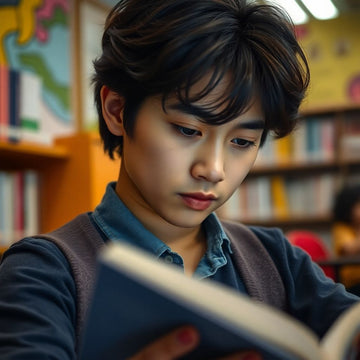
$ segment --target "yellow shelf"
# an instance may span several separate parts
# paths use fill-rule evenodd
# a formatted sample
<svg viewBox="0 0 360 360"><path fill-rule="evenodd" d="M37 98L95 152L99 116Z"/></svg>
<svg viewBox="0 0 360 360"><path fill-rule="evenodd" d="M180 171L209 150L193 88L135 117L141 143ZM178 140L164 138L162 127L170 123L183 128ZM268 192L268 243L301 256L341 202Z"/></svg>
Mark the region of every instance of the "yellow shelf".
<svg viewBox="0 0 360 360"><path fill-rule="evenodd" d="M63 224L82 212L91 211L100 202L108 182L117 179L120 163L120 159L112 161L104 154L99 136L92 133L78 133L73 135L56 139L54 146L48 146L25 143L16 143L0 142L0 171L8 171L26 169L33 169L39 172L41 185L40 190L40 232L50 231Z"/></svg>
<svg viewBox="0 0 360 360"><path fill-rule="evenodd" d="M56 145L54 146L48 146L29 143L24 143L20 142L18 143L0 142L0 160L2 169L7 169L27 167L38 169L44 167L50 162L57 160L63 161L69 159L70 154L66 147Z"/></svg>

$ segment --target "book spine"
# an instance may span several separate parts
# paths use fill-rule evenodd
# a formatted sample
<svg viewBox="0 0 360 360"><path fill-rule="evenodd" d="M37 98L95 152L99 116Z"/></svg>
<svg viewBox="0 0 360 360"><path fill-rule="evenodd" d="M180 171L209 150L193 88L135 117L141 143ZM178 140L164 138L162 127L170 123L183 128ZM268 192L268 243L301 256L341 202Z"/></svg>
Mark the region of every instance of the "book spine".
<svg viewBox="0 0 360 360"><path fill-rule="evenodd" d="M9 77L9 135L8 139L12 142L17 142L20 138L20 116L19 112L20 104L19 97L20 99L20 87L19 72L10 68Z"/></svg>
<svg viewBox="0 0 360 360"><path fill-rule="evenodd" d="M24 175L23 171L17 171L13 173L13 183L14 181L13 190L14 214L14 239L19 239L23 237L24 233Z"/></svg>
<svg viewBox="0 0 360 360"><path fill-rule="evenodd" d="M33 170L27 170L23 171L0 171L0 245L5 247L25 236L33 236L39 233L39 176L37 172Z"/></svg>
<svg viewBox="0 0 360 360"><path fill-rule="evenodd" d="M312 161L314 159L314 155L316 147L316 139L314 135L315 135L315 121L313 118L309 118L306 122L306 145L307 159L308 161Z"/></svg>
<svg viewBox="0 0 360 360"><path fill-rule="evenodd" d="M257 178L257 188L259 203L258 214L258 218L261 220L266 220L271 218L272 214L271 190L271 186L269 177L262 176Z"/></svg>
<svg viewBox="0 0 360 360"><path fill-rule="evenodd" d="M41 82L38 76L34 74L28 72L22 71L20 74L20 113L21 135L21 140L29 142L33 142L40 138L41 128L40 129L41 108L40 104L41 94Z"/></svg>
<svg viewBox="0 0 360 360"><path fill-rule="evenodd" d="M275 157L277 162L281 164L284 163L289 163L291 159L292 153L292 145L291 136L288 136L275 140Z"/></svg>
<svg viewBox="0 0 360 360"><path fill-rule="evenodd" d="M7 172L3 171L5 172L1 172L0 202L1 232L1 245L6 246L10 245L14 239L14 200L13 196L14 192L14 184L13 175L11 172Z"/></svg>
<svg viewBox="0 0 360 360"><path fill-rule="evenodd" d="M4 195L5 187L5 181L6 174L4 171L0 171L0 245L4 247L5 241L5 214L7 210L5 207L5 193Z"/></svg>
<svg viewBox="0 0 360 360"><path fill-rule="evenodd" d="M275 218L287 218L289 214L288 200L287 197L285 182L284 178L280 176L274 176L271 181L272 200L273 204L274 214Z"/></svg>
<svg viewBox="0 0 360 360"><path fill-rule="evenodd" d="M333 161L335 158L335 133L334 120L330 118L326 119L321 122L321 144L322 156L322 160L327 161Z"/></svg>
<svg viewBox="0 0 360 360"><path fill-rule="evenodd" d="M360 158L360 121L359 117L351 114L349 114L345 119L344 123L344 127L343 134L341 138L340 149L340 153L342 158L347 160L358 159Z"/></svg>
<svg viewBox="0 0 360 360"><path fill-rule="evenodd" d="M259 150L255 164L257 166L268 166L273 164L276 162L275 147L275 140L269 133L265 142Z"/></svg>
<svg viewBox="0 0 360 360"><path fill-rule="evenodd" d="M24 176L24 215L25 213L24 222L24 236L33 236L39 232L39 180L38 173L32 170L26 170Z"/></svg>
<svg viewBox="0 0 360 360"><path fill-rule="evenodd" d="M307 126L305 121L300 121L302 122L299 122L296 128L292 134L291 135L293 142L293 148L292 159L298 163L305 163L307 160L306 139L306 126Z"/></svg>
<svg viewBox="0 0 360 360"><path fill-rule="evenodd" d="M4 66L0 66L0 141L4 141L4 142L8 141L9 116L9 96L8 92L9 86L9 73L8 68Z"/></svg>

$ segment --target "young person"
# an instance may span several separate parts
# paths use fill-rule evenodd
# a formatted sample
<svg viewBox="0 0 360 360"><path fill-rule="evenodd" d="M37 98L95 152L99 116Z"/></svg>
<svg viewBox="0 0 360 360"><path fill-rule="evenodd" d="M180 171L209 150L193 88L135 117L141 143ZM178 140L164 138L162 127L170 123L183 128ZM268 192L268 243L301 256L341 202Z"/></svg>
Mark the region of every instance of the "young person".
<svg viewBox="0 0 360 360"><path fill-rule="evenodd" d="M360 185L345 185L336 195L334 200L333 213L332 240L335 254L341 256L355 256L360 254ZM354 266L347 266L341 269L341 280L350 292L360 295L360 266L352 265Z"/></svg>
<svg viewBox="0 0 360 360"><path fill-rule="evenodd" d="M106 152L112 157L117 153L121 155L121 166L117 182L109 184L103 199L94 211L80 216L53 233L24 239L13 245L3 257L0 270L0 359L76 359L83 322L94 277L94 266L97 252L110 241L130 242L167 261L182 267L186 276L213 279L260 300L282 309L300 320L322 336L341 313L357 301L357 297L346 292L343 286L330 281L303 251L291 246L279 230L245 226L220 221L214 213L235 191L252 167L259 149L269 131L285 137L294 127L299 106L305 94L309 79L308 68L304 54L296 40L290 20L276 7L238 0L124 0L117 4L107 17L102 44L102 54L95 62L95 100L99 115L100 132ZM186 354L196 347L200 335L190 324L166 334L134 355L133 359L174 359ZM227 359L260 359L261 354L239 348L239 353L231 355Z"/></svg>

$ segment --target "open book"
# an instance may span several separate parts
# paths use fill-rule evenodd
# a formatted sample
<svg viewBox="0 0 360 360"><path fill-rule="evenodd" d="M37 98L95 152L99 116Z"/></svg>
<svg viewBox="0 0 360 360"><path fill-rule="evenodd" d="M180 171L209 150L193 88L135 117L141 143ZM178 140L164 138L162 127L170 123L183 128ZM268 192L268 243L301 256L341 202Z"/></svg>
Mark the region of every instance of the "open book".
<svg viewBox="0 0 360 360"><path fill-rule="evenodd" d="M352 307L340 317L320 343L318 337L306 326L286 314L271 307L252 300L248 297L220 284L206 280L200 281L186 276L173 265L166 264L137 249L123 244L115 243L106 247L99 260L98 275L83 337L80 360L112 360L125 359L169 330L184 324L193 324L200 331L201 341L200 346L185 359L207 359L234 352L240 349L258 349L265 359L273 360L280 359L346 360L355 359L355 341L360 330L360 303Z"/></svg>

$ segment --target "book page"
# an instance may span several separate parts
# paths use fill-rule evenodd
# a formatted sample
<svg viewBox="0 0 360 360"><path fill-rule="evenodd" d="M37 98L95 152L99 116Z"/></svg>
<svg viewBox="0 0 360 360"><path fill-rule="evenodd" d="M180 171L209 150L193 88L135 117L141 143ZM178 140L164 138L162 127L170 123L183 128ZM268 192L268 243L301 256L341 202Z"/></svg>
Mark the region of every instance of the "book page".
<svg viewBox="0 0 360 360"><path fill-rule="evenodd" d="M138 249L134 251L129 245L113 244L106 248L101 259L99 276L90 313L85 339L84 359L98 359L105 352L114 354L112 360L120 354L126 358L139 349L140 344L145 345L171 329L184 324L193 324L200 332L201 340L198 353L191 358L205 358L223 355L242 349L258 349L264 355L264 359L278 360L295 360L300 359L321 360L318 338L310 329L288 315L272 307L257 302L233 289L212 281L200 280L187 277L175 267L163 263ZM93 349L102 346L106 349Z"/></svg>
<svg viewBox="0 0 360 360"><path fill-rule="evenodd" d="M321 345L323 353L323 360L359 360L360 358L360 302L353 306L339 317L332 327L324 337L322 340Z"/></svg>

